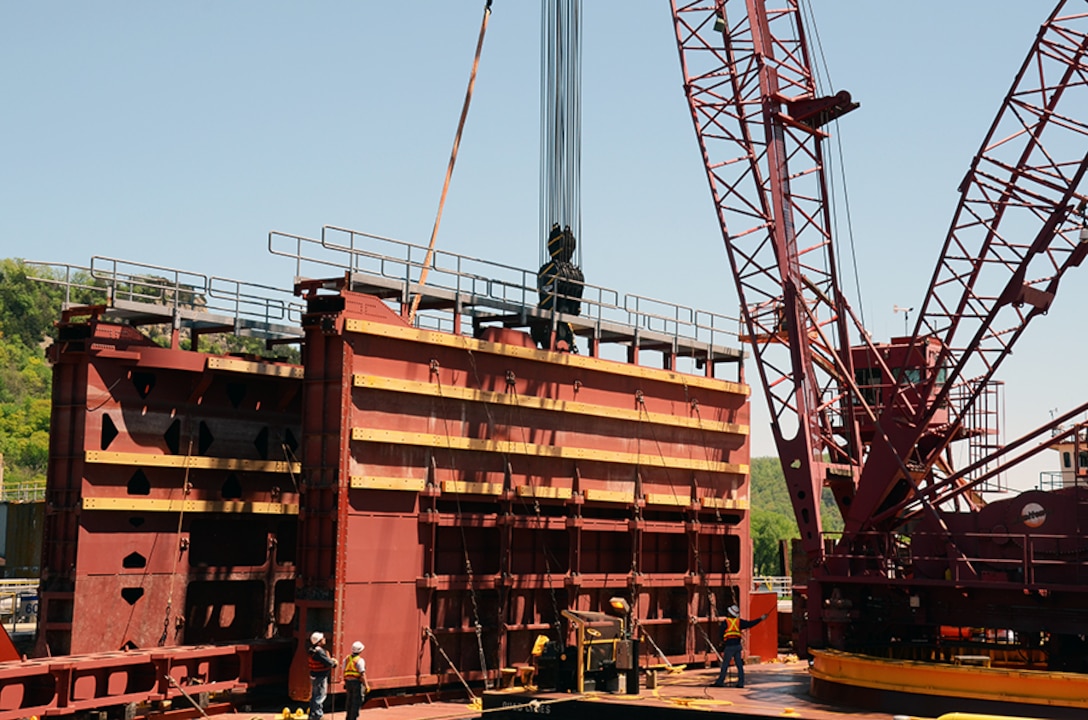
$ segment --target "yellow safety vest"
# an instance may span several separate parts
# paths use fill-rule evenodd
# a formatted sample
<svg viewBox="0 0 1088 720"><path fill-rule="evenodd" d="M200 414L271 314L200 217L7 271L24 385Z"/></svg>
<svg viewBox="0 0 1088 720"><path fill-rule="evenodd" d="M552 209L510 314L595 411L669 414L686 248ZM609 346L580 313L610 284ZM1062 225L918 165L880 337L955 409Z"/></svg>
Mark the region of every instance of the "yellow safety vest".
<svg viewBox="0 0 1088 720"><path fill-rule="evenodd" d="M352 680L359 679L360 675L355 662L360 656L352 654L345 658L343 668L344 666L343 676L345 680Z"/></svg>
<svg viewBox="0 0 1088 720"><path fill-rule="evenodd" d="M740 623L740 618L728 617L725 621L726 626L724 632L723 639L737 638L741 638Z"/></svg>

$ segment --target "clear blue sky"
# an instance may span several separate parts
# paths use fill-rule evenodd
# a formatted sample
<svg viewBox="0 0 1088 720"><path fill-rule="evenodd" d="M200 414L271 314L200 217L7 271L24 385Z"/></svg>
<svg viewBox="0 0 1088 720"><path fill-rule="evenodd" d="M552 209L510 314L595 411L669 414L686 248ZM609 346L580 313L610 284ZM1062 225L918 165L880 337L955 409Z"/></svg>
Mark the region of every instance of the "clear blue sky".
<svg viewBox="0 0 1088 720"><path fill-rule="evenodd" d="M322 224L343 225L425 244L429 237L484 2L124 2L0 3L0 256L86 264L94 253L288 287L294 268L264 249L269 229L316 236ZM868 0L812 0L822 49L836 88L848 88L863 107L840 122L866 318L876 339L901 333L903 318L892 305L919 306L957 199L956 188L1052 3L1020 0L923 0L897 3ZM588 282L736 316L736 300L682 90L668 2L585 1L583 125L583 261ZM483 61L439 240L440 248L531 268L537 263L539 2L531 0L495 0ZM1049 409L1071 407L1088 389L1078 366L1086 346L1072 325L1088 299L1077 274L1067 279L1051 316L1035 323L1001 376L1008 381L1006 427L1010 438L1049 419ZM760 399L753 430L753 454L773 453Z"/></svg>

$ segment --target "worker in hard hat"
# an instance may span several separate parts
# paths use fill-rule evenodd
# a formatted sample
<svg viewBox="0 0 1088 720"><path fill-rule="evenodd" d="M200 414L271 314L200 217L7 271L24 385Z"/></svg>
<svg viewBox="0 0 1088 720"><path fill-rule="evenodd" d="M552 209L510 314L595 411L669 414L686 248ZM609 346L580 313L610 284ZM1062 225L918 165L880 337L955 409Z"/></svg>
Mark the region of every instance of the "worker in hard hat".
<svg viewBox="0 0 1088 720"><path fill-rule="evenodd" d="M308 663L311 681L310 720L321 720L324 714L323 705L327 696L329 679L331 670L337 666L337 661L329 655L325 648L325 635L319 631L315 631L309 636Z"/></svg>
<svg viewBox="0 0 1088 720"><path fill-rule="evenodd" d="M736 664L738 677L736 687L743 688L745 680L744 675L744 662L742 656L742 636L741 631L757 625L769 616L766 613L754 620L746 620L739 617L740 611L738 605L731 605L726 612L726 616L720 627L723 644L721 666L719 674L712 686L717 687L724 687L730 661Z"/></svg>
<svg viewBox="0 0 1088 720"><path fill-rule="evenodd" d="M351 654L346 657L343 662L343 676L346 695L346 720L357 720L359 711L365 699L365 693L369 692L369 686L366 677L366 666L365 661L361 654L365 647L361 641L355 641L351 647Z"/></svg>

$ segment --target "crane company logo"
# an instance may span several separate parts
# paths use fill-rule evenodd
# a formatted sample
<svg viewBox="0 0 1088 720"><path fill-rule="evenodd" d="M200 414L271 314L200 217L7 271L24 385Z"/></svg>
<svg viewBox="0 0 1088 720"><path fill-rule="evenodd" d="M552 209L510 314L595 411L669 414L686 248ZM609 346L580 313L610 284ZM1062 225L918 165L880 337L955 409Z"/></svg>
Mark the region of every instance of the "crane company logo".
<svg viewBox="0 0 1088 720"><path fill-rule="evenodd" d="M1022 508L1020 519L1025 525L1031 528L1037 528L1043 525L1046 519L1046 511L1042 506L1037 503L1028 503Z"/></svg>

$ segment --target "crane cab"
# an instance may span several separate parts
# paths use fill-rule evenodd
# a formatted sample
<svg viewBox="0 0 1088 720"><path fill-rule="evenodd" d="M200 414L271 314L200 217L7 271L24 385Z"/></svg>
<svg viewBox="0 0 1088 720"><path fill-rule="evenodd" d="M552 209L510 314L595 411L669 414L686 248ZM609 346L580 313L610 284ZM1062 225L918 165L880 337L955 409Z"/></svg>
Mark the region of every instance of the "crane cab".
<svg viewBox="0 0 1088 720"><path fill-rule="evenodd" d="M932 402L922 397L926 380L935 373L936 380L931 397L936 394L945 381L946 368L937 367L942 343L937 338L926 338L912 343L910 337L898 337L885 344L855 347L851 349L855 380L863 400L868 404L874 416L880 417L897 392L901 392L910 407L920 410L923 403ZM875 432L875 425L859 399L855 398L850 411L865 443L870 442ZM949 420L947 407L936 410L930 421L930 425L943 425Z"/></svg>

